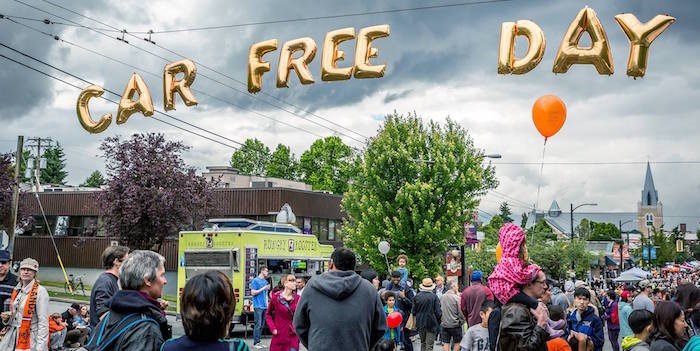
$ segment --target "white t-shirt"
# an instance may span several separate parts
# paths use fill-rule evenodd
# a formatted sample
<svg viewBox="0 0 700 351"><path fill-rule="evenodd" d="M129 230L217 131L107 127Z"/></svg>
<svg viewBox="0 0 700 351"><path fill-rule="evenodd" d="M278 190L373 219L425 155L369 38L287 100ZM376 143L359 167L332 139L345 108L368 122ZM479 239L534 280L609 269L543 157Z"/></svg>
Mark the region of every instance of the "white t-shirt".
<svg viewBox="0 0 700 351"><path fill-rule="evenodd" d="M469 327L469 328L463 337L460 343L461 351L489 351L489 338L488 329L483 327L479 324Z"/></svg>

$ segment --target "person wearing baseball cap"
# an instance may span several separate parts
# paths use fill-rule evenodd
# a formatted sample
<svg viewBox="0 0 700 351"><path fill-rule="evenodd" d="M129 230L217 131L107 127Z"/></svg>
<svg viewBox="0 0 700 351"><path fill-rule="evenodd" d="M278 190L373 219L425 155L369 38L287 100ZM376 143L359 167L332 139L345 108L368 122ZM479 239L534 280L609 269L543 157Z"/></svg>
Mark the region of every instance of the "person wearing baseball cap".
<svg viewBox="0 0 700 351"><path fill-rule="evenodd" d="M11 263L12 265L10 252L6 250L0 250L0 308L3 308L0 312L9 311L9 299L14 289L18 282L17 276L10 271ZM4 304L7 300L7 306Z"/></svg>
<svg viewBox="0 0 700 351"><path fill-rule="evenodd" d="M39 268L38 262L32 258L26 258L20 262L20 279L10 298L10 313L3 313L2 318L8 327L5 335L0 342L0 350L42 350L46 348L49 334L48 319L49 296L45 288L41 286L36 278Z"/></svg>
<svg viewBox="0 0 700 351"><path fill-rule="evenodd" d="M620 338L623 339L627 336L633 335L634 334L628 322L629 316L633 312L632 305L630 302L631 294L629 290L624 290L620 295L620 300L618 303L618 316L620 327Z"/></svg>
<svg viewBox="0 0 700 351"><path fill-rule="evenodd" d="M643 280L638 283L638 285L641 291L633 301L632 306L634 310L641 309L645 309L653 313L654 311L654 302L650 299L650 295L653 289L649 280Z"/></svg>

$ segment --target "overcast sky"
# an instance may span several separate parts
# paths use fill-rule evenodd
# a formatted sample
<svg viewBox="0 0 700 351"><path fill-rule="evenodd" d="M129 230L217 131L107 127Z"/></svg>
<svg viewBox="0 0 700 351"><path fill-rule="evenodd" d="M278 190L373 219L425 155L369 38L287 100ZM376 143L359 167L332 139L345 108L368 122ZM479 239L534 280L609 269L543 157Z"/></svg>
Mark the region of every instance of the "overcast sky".
<svg viewBox="0 0 700 351"><path fill-rule="evenodd" d="M217 98L195 93L200 105L186 108L178 97L174 116L240 142L256 136L272 149L279 143L289 145L298 157L318 136L340 135L347 144L362 149L364 138L375 135L386 114L416 112L426 120L444 121L448 115L468 129L477 146L487 153L500 153L504 158L494 161L501 186L483 199L480 209L493 214L505 195L518 215L537 202L540 210L556 199L565 211L571 203L597 202L596 211L635 212L642 190L646 161L650 161L657 189L667 216L692 216L687 222L697 224L700 218L700 106L700 35L700 3L693 1L589 1L603 25L609 41L616 73L602 77L591 65L575 65L565 74L552 74L552 65L564 33L584 3L577 1L508 1L460 6L233 27L221 29L153 34L156 46L138 38L125 36L132 46L116 40L117 33L100 34L85 28L30 20L35 19L63 23L75 23L101 30L111 26L133 32L170 30L361 13L456 3L443 1L374 2L260 1L233 4L229 1L108 1L70 2L64 7L104 23L98 23L43 1L31 0L3 0L0 13L66 41L59 41L5 19L0 19L0 42L120 94L135 69L89 52L82 47L136 67L149 86L156 109L162 110L162 71L165 63L179 60L178 53L197 62L198 74L192 88ZM226 165L233 150L136 114L123 125L113 124L102 134L90 135L79 124L74 110L79 90L0 58L0 122L0 152L14 150L17 136L53 138L65 147L69 184L80 184L92 171L105 169L97 147L106 136L160 131L193 147L184 157L191 166ZM327 31L348 27L360 28L388 23L392 35L374 41L380 55L371 62L388 64L384 78L322 83L319 75L323 39ZM248 50L252 43L275 38L281 43L301 37L312 37L319 47L311 68L316 84L301 85L293 72L287 90L274 87L279 50L264 57L272 62L272 71L263 77L263 92L253 96L245 90ZM543 29L547 42L544 59L533 71L521 76L497 74L496 68L501 22L531 19ZM628 11L644 22L661 13L678 18L651 46L645 78L635 80L625 75L630 43L613 16ZM568 114L564 128L548 141L541 178L543 139L532 124L531 107L537 96L555 93L567 104ZM0 46L0 53L84 88L86 84ZM93 98L90 106L93 116L116 111L116 105ZM353 64L354 40L340 45L347 58L341 67ZM559 165L546 162L581 162L626 163L597 165ZM525 41L518 41L518 55L524 53ZM210 136L229 145L233 142Z"/></svg>

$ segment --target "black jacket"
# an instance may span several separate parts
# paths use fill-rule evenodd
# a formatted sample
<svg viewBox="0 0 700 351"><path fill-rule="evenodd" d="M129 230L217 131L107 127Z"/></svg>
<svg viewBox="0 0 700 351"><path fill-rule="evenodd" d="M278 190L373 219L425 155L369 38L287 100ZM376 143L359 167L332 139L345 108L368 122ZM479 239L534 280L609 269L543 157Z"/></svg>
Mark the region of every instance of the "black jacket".
<svg viewBox="0 0 700 351"><path fill-rule="evenodd" d="M440 325L442 314L440 302L438 298L433 292L425 291L420 291L414 298L414 300L412 312L416 319L416 324L417 330L425 330L437 333Z"/></svg>
<svg viewBox="0 0 700 351"><path fill-rule="evenodd" d="M506 304L502 307L501 316L498 345L501 351L547 351L546 341L548 340L549 336L545 329L538 326L530 310L538 307L538 301L521 292L516 295Z"/></svg>
<svg viewBox="0 0 700 351"><path fill-rule="evenodd" d="M155 302L149 300L137 291L129 290L121 290L116 293L108 303L109 313L102 322L106 323L103 336L107 336L111 331L118 332L117 327L121 328L125 324L118 324L122 319L130 315L135 313L147 318L155 319L157 325L151 322L146 322L138 324L133 327L126 330L107 350L133 351L159 351L164 341L172 337L171 327L167 323L166 317L162 312L159 305ZM102 327L102 323L99 323L91 335L91 339L99 332Z"/></svg>

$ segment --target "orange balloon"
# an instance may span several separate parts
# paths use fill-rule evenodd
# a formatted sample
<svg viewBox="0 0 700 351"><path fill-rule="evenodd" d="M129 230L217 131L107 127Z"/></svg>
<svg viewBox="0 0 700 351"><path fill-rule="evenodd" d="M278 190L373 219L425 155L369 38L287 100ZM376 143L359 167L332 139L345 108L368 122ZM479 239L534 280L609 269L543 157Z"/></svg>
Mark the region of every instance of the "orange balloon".
<svg viewBox="0 0 700 351"><path fill-rule="evenodd" d="M554 95L545 95L538 98L533 105L532 111L533 121L538 131L545 137L545 141L550 137L556 134L562 127L566 119L566 106L560 98Z"/></svg>
<svg viewBox="0 0 700 351"><path fill-rule="evenodd" d="M497 262L500 262L502 254L502 248L500 242L499 242L496 247L496 258Z"/></svg>

